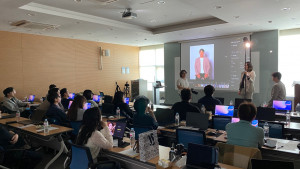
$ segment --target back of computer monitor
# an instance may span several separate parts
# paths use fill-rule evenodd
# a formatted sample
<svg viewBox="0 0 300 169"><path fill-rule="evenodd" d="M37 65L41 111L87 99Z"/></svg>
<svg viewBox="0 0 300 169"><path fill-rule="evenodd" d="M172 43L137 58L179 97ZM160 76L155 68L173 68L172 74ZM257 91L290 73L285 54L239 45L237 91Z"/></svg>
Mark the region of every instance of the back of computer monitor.
<svg viewBox="0 0 300 169"><path fill-rule="evenodd" d="M252 102L252 99L247 99L235 98L235 109L238 109L239 105L244 102Z"/></svg>
<svg viewBox="0 0 300 169"><path fill-rule="evenodd" d="M175 122L175 116L173 110L169 109L157 108L155 112L155 116L157 121L160 126L162 126L170 124Z"/></svg>
<svg viewBox="0 0 300 169"><path fill-rule="evenodd" d="M209 114L207 114L196 112L187 112L186 119L186 126L191 126L197 128L199 128L201 130L206 130L208 128L209 122Z"/></svg>
<svg viewBox="0 0 300 169"><path fill-rule="evenodd" d="M224 104L225 99L220 97L215 97L217 100L218 98L219 102L220 100L223 106Z"/></svg>
<svg viewBox="0 0 300 169"><path fill-rule="evenodd" d="M256 119L259 120L274 121L275 121L275 109L273 108L261 107L257 107L257 112Z"/></svg>

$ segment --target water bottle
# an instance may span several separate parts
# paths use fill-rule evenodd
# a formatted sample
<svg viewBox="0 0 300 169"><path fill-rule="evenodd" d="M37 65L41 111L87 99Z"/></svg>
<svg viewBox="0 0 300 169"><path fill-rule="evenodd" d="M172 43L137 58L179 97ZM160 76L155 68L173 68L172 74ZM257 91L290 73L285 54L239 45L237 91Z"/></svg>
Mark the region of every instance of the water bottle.
<svg viewBox="0 0 300 169"><path fill-rule="evenodd" d="M296 112L299 113L300 111L300 104L299 102L296 106Z"/></svg>
<svg viewBox="0 0 300 169"><path fill-rule="evenodd" d="M20 112L18 110L16 113L17 122L21 121L20 120Z"/></svg>
<svg viewBox="0 0 300 169"><path fill-rule="evenodd" d="M134 128L131 128L130 133L130 144L131 148L133 148L135 143L135 133Z"/></svg>
<svg viewBox="0 0 300 169"><path fill-rule="evenodd" d="M265 136L265 138L267 138L269 137L269 126L267 122L266 121L263 127Z"/></svg>
<svg viewBox="0 0 300 169"><path fill-rule="evenodd" d="M41 97L40 100L41 103L43 103L43 97Z"/></svg>
<svg viewBox="0 0 300 169"><path fill-rule="evenodd" d="M201 106L201 111L202 113L206 113L206 109L204 105Z"/></svg>
<svg viewBox="0 0 300 169"><path fill-rule="evenodd" d="M100 97L99 104L101 107L102 105L102 97Z"/></svg>
<svg viewBox="0 0 300 169"><path fill-rule="evenodd" d="M289 125L290 123L290 118L291 116L290 111L287 111L286 114L286 124Z"/></svg>
<svg viewBox="0 0 300 169"><path fill-rule="evenodd" d="M174 143L173 143L169 153L169 160L172 162L175 158L176 157L175 152Z"/></svg>
<svg viewBox="0 0 300 169"><path fill-rule="evenodd" d="M231 105L233 105L233 101L231 99L229 105L233 106Z"/></svg>
<svg viewBox="0 0 300 169"><path fill-rule="evenodd" d="M120 109L121 108L117 107L116 112L117 118L120 119Z"/></svg>
<svg viewBox="0 0 300 169"><path fill-rule="evenodd" d="M175 116L175 125L178 126L179 126L180 117L178 111Z"/></svg>
<svg viewBox="0 0 300 169"><path fill-rule="evenodd" d="M44 134L48 134L49 132L49 124L46 118L44 121Z"/></svg>
<svg viewBox="0 0 300 169"><path fill-rule="evenodd" d="M0 110L0 118L2 118L2 113L1 115L2 112Z"/></svg>
<svg viewBox="0 0 300 169"><path fill-rule="evenodd" d="M25 103L26 102L28 102L28 99L26 95L24 98Z"/></svg>

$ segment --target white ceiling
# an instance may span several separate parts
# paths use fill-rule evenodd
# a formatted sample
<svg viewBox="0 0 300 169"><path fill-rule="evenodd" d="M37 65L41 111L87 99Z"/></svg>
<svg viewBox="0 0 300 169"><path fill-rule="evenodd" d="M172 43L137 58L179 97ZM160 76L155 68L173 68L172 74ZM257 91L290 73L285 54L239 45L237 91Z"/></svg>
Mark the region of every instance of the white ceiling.
<svg viewBox="0 0 300 169"><path fill-rule="evenodd" d="M122 0L106 5L101 5L100 0L81 0L81 2L76 2L72 0L0 0L0 30L26 33L68 38L96 41L135 46L143 46L159 44L170 42L240 33L279 29L279 30L296 28L300 28L300 0L164 0L165 4L158 4L158 0ZM50 30L39 30L14 27L9 24L18 20L28 20L34 22L57 25L61 25L58 29ZM125 20L121 18L121 14L125 9L130 7L139 17L132 20ZM284 8L291 8L287 10L281 10ZM221 9L215 9L218 5Z"/></svg>

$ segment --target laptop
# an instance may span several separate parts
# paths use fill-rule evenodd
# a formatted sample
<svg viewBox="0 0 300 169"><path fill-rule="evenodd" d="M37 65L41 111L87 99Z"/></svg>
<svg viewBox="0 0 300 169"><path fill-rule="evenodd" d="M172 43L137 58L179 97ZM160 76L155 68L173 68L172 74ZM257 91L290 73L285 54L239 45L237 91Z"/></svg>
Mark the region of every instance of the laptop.
<svg viewBox="0 0 300 169"><path fill-rule="evenodd" d="M195 128L199 128L201 130L206 130L208 128L209 122L209 114L207 114L196 112L187 112L186 117L186 126L190 126Z"/></svg>
<svg viewBox="0 0 300 169"><path fill-rule="evenodd" d="M74 100L75 94L76 93L69 93L69 99L70 99Z"/></svg>
<svg viewBox="0 0 300 169"><path fill-rule="evenodd" d="M258 120L254 120L251 122L252 126L257 127L258 127ZM236 123L240 121L240 119L238 118L232 118L231 124L232 123Z"/></svg>
<svg viewBox="0 0 300 169"><path fill-rule="evenodd" d="M215 110L215 115L222 116L231 116L231 118L234 114L234 106L228 106L220 105L216 105Z"/></svg>
<svg viewBox="0 0 300 169"><path fill-rule="evenodd" d="M30 103L34 102L35 96L36 95L29 95L28 100L28 102L32 102Z"/></svg>
<svg viewBox="0 0 300 169"><path fill-rule="evenodd" d="M32 113L31 118L30 120L19 121L18 123L25 125L33 124L38 125L42 125L43 123L43 118L45 117L46 111L44 110L36 110Z"/></svg>
<svg viewBox="0 0 300 169"><path fill-rule="evenodd" d="M84 107L82 108L85 110L92 108L91 107L91 103L85 103Z"/></svg>
<svg viewBox="0 0 300 169"><path fill-rule="evenodd" d="M124 101L128 106L129 104L130 97L129 99L129 97L125 97L124 100Z"/></svg>
<svg viewBox="0 0 300 169"><path fill-rule="evenodd" d="M286 100L282 101L278 100L273 100L273 108L275 109L275 113L286 113L287 111L291 111L292 109L292 101L290 100Z"/></svg>
<svg viewBox="0 0 300 169"><path fill-rule="evenodd" d="M271 121L275 121L275 110L274 108L262 107L257 107L257 111L256 120L262 120Z"/></svg>
<svg viewBox="0 0 300 169"><path fill-rule="evenodd" d="M99 103L101 99L101 95L93 95L93 101L96 101L94 102Z"/></svg>
<svg viewBox="0 0 300 169"><path fill-rule="evenodd" d="M155 114L155 116L160 127L161 126L166 126L175 122L175 116L173 110L169 109L167 109L157 108L154 114Z"/></svg>
<svg viewBox="0 0 300 169"><path fill-rule="evenodd" d="M234 105L235 109L239 109L237 108L239 107L241 103L246 102L252 102L252 99L245 99L235 98L235 107Z"/></svg>
<svg viewBox="0 0 300 169"><path fill-rule="evenodd" d="M107 125L110 131L110 134L115 138L121 138L121 140L124 136L124 135L126 128L126 123L124 122L116 121L112 121L108 120L107 123Z"/></svg>
<svg viewBox="0 0 300 169"><path fill-rule="evenodd" d="M69 101L68 109L70 109L71 105L72 105L73 101Z"/></svg>

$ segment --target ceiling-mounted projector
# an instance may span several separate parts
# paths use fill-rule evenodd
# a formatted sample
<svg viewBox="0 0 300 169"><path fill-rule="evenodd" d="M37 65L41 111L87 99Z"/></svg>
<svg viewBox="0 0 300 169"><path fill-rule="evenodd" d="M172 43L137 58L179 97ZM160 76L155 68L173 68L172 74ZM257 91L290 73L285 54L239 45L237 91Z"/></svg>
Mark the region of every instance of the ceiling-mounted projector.
<svg viewBox="0 0 300 169"><path fill-rule="evenodd" d="M123 12L122 17L124 19L132 19L137 18L137 14L133 12L131 12L131 8L128 8Z"/></svg>

